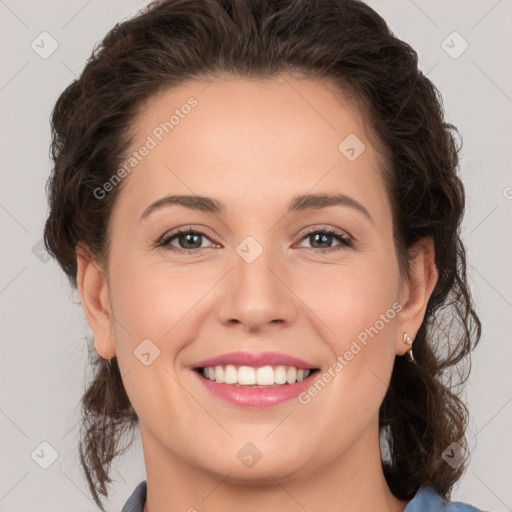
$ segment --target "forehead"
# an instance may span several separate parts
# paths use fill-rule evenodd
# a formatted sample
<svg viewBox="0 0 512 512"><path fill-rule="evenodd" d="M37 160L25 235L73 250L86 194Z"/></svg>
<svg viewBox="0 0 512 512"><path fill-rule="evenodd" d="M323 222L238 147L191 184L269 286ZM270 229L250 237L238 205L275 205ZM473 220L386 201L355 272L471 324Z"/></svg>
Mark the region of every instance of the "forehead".
<svg viewBox="0 0 512 512"><path fill-rule="evenodd" d="M227 211L233 206L261 210L261 199L283 201L296 194L336 191L363 197L379 206L385 193L380 170L380 158L370 141L362 114L332 83L314 79L299 79L284 75L278 78L261 80L233 77L204 82L190 81L154 96L145 104L134 125L134 141L130 151L136 153L123 187L120 200L133 210L142 211L149 202L171 193L208 195L226 199Z"/></svg>

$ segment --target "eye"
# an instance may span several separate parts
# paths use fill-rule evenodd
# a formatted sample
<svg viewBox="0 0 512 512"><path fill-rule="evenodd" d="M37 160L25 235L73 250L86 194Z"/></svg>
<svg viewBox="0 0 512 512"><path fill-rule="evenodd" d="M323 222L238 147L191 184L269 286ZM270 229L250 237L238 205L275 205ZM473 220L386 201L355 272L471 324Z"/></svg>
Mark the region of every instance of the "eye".
<svg viewBox="0 0 512 512"><path fill-rule="evenodd" d="M344 232L340 230L332 228L314 228L306 233L302 240L308 240L310 243L310 247L316 252L328 252L341 249L348 247L353 247L352 239ZM333 239L338 240L339 244L333 247L328 247L333 241ZM318 245L321 247L315 247L312 245Z"/></svg>
<svg viewBox="0 0 512 512"><path fill-rule="evenodd" d="M157 243L157 247L164 247L167 249L181 253L192 253L190 252L198 253L202 252L207 247L201 247L203 237L209 240L207 234L199 230L195 230L191 228L186 229L179 229L171 233L164 235ZM175 241L179 246L177 247L171 243Z"/></svg>
<svg viewBox="0 0 512 512"><path fill-rule="evenodd" d="M202 231L189 227L185 229L178 229L165 235L155 243L157 247L161 247L174 252L188 254L196 253L201 253L209 247L202 247L203 239L211 240L208 234ZM315 252L329 252L349 247L353 247L353 241L346 233L340 230L332 228L315 228L308 231L300 241L308 240L310 243L310 248ZM333 240L337 240L339 244L333 247L328 246L332 244ZM210 245L210 247L216 246L217 244ZM321 247L313 247L318 244Z"/></svg>

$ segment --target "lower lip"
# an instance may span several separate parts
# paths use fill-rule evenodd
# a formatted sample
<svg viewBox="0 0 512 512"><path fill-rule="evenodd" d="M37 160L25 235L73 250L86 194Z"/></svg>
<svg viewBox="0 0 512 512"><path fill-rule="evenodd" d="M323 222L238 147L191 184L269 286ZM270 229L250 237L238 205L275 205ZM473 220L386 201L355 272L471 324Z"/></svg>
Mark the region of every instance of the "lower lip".
<svg viewBox="0 0 512 512"><path fill-rule="evenodd" d="M275 386L261 387L252 387L248 386L240 387L234 385L214 382L201 376L198 371L194 371L201 382L212 394L234 405L242 407L265 408L275 406L287 401L295 398L309 387L312 381L316 376L318 371L312 372L307 378L300 382Z"/></svg>

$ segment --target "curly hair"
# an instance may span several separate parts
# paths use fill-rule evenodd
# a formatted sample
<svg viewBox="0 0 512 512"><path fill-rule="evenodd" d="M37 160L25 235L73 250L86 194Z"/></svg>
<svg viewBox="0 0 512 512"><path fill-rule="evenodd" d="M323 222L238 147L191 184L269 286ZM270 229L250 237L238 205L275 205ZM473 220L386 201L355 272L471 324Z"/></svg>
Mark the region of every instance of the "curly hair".
<svg viewBox="0 0 512 512"><path fill-rule="evenodd" d="M407 273L412 245L424 236L433 238L438 280L428 302L428 309L414 344L415 364L408 364L407 358L396 356L389 388L379 410L379 426L389 448L389 460L383 462L383 470L391 491L398 499L411 499L421 485L432 485L446 500L466 468L467 461L455 468L445 462L440 454L454 441L467 449L466 432L469 412L460 395L471 368L469 354L480 340L481 326L467 283L465 250L460 234L465 201L463 184L458 174L459 135L455 127L445 122L441 96L435 86L418 68L417 54L409 45L394 36L381 16L359 0L166 0L152 2L132 18L116 25L93 51L80 77L72 82L59 97L52 113L52 172L47 184L50 209L44 232L45 247L61 266L72 286L77 287L76 246L85 244L98 262L108 262L110 214L123 183L100 200L93 193L115 174L131 145L133 124L150 98L190 79L221 76L237 76L265 79L287 72L331 81L360 108L386 158L383 172L393 213L394 243L401 271ZM79 449L81 463L96 504L102 509L100 494L108 498L109 470L113 459L129 447L132 441L123 444L124 435L139 423L125 390L115 357L109 364L95 353L93 378L81 401L83 416ZM452 379L456 372L459 378L456 387Z"/></svg>

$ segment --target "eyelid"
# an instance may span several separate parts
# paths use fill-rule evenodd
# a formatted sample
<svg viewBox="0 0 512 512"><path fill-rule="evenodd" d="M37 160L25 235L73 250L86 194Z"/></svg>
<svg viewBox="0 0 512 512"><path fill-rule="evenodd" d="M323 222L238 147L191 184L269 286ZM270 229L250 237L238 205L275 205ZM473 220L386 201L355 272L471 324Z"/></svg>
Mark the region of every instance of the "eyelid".
<svg viewBox="0 0 512 512"><path fill-rule="evenodd" d="M180 233L193 231L194 232L199 232L203 234L208 235L208 237L214 238L213 233L207 228L201 225L197 225L185 224L186 225L179 226L167 231L157 239L160 240Z"/></svg>
<svg viewBox="0 0 512 512"><path fill-rule="evenodd" d="M328 232L331 234L335 234L339 236L342 236L348 240L354 240L352 236L346 231L342 229L327 225L315 225L304 229L306 230L302 232L302 238L312 233L321 232Z"/></svg>
<svg viewBox="0 0 512 512"><path fill-rule="evenodd" d="M201 226L191 225L187 224L187 225L177 227L173 229L166 231L163 235L158 237L154 242L155 246L165 246L164 244L170 239L178 235L186 234L192 232L195 234L199 234L208 239L213 243L218 244L212 239L216 238L214 236L208 228ZM202 249L192 249L196 252ZM190 251L185 249L181 249L181 250L186 251ZM179 247L175 249L180 250Z"/></svg>

